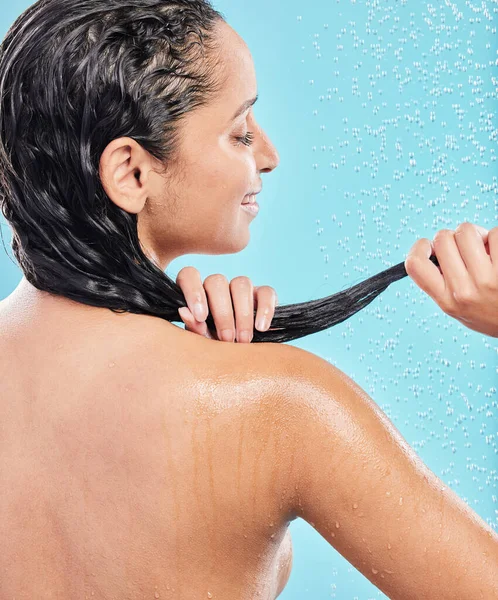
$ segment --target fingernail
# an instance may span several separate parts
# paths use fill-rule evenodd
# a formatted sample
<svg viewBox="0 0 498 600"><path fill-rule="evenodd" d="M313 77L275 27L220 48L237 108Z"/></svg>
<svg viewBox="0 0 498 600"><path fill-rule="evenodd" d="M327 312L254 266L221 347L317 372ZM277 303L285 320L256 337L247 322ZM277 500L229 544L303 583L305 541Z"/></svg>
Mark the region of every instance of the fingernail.
<svg viewBox="0 0 498 600"><path fill-rule="evenodd" d="M237 336L237 341L241 343L250 343L252 339L252 337L251 332L247 330L242 330L244 331L239 332Z"/></svg>
<svg viewBox="0 0 498 600"><path fill-rule="evenodd" d="M267 329L267 320L266 316L262 316L257 318L255 326L259 331L263 331Z"/></svg>
<svg viewBox="0 0 498 600"><path fill-rule="evenodd" d="M197 321L201 322L205 320L205 314L204 307L202 303L197 303L195 304L194 305L194 315Z"/></svg>
<svg viewBox="0 0 498 600"><path fill-rule="evenodd" d="M182 307L178 309L180 316L184 321L188 321L191 320L191 317L189 309L186 307Z"/></svg>
<svg viewBox="0 0 498 600"><path fill-rule="evenodd" d="M233 342L234 340L234 331L230 329L226 329L221 331L221 339L226 342Z"/></svg>

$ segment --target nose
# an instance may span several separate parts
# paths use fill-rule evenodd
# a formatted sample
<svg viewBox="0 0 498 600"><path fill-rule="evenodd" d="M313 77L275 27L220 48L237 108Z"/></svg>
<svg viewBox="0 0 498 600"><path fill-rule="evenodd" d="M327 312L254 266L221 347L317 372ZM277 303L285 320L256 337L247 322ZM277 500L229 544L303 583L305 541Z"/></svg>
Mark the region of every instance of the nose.
<svg viewBox="0 0 498 600"><path fill-rule="evenodd" d="M278 152L265 132L260 128L260 141L258 149L257 165L260 172L264 173L268 173L274 170L280 164L280 158Z"/></svg>

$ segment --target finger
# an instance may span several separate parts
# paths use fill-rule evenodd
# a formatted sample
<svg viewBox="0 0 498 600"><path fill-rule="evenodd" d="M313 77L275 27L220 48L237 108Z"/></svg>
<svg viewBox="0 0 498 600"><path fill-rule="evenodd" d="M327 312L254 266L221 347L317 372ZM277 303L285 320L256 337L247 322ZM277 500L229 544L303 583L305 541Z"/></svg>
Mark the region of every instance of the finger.
<svg viewBox="0 0 498 600"><path fill-rule="evenodd" d="M492 263L495 269L495 271L498 270L498 227L489 230L487 244L488 242L488 248Z"/></svg>
<svg viewBox="0 0 498 600"><path fill-rule="evenodd" d="M468 222L464 222L457 227L455 231L455 239L458 249L473 282L479 287L485 282L490 280L493 275L493 272L491 260L486 251L485 247L483 234L478 230L476 226ZM487 239L487 231L486 233L486 241Z"/></svg>
<svg viewBox="0 0 498 600"><path fill-rule="evenodd" d="M275 312L275 308L277 304L277 295L275 290L269 286L259 286L257 292L257 310L255 324L256 329L260 331L265 331L269 329Z"/></svg>
<svg viewBox="0 0 498 600"><path fill-rule="evenodd" d="M455 231L443 229L437 232L434 237L433 245L444 279L446 292L451 296L455 290L461 289L464 285L468 289L470 277L465 264L458 248L455 238Z"/></svg>
<svg viewBox="0 0 498 600"><path fill-rule="evenodd" d="M475 225L475 226L481 235L483 239L485 250L488 256L490 256L491 262L493 262L491 256L489 245L489 230L488 230L481 226L477 225Z"/></svg>
<svg viewBox="0 0 498 600"><path fill-rule="evenodd" d="M235 316L236 338L237 342L242 343L247 343L251 342L253 338L254 320L254 298L253 285L251 281L248 277L240 276L233 279L230 283L230 289Z"/></svg>
<svg viewBox="0 0 498 600"><path fill-rule="evenodd" d="M213 337L209 331L206 322L198 322L194 317L189 309L185 307L181 307L178 311L182 320L186 326L186 330L190 331L208 338L213 340Z"/></svg>
<svg viewBox="0 0 498 600"><path fill-rule="evenodd" d="M262 286L255 286L254 289L254 306L256 310L258 307L258 291ZM275 295L275 306L278 306L279 304L278 296L275 290L274 289Z"/></svg>
<svg viewBox="0 0 498 600"><path fill-rule="evenodd" d="M481 235L483 239L484 244L488 244L488 240L489 230L488 230L483 227L478 225L474 225L474 226L478 231Z"/></svg>
<svg viewBox="0 0 498 600"><path fill-rule="evenodd" d="M205 292L202 283L199 271L193 267L188 266L183 268L177 275L176 283L180 286L185 297L189 309L197 321L202 322L206 320L208 315L208 304Z"/></svg>
<svg viewBox="0 0 498 600"><path fill-rule="evenodd" d="M233 342L235 338L235 329L234 312L228 280L221 274L214 274L207 277L204 282L204 288L207 295L210 310L215 324L218 337L220 340Z"/></svg>
<svg viewBox="0 0 498 600"><path fill-rule="evenodd" d="M418 286L439 304L445 298L445 285L444 278L439 268L429 260L430 256L434 253L432 244L430 240L424 238L418 240L411 248L405 261L405 267L408 274Z"/></svg>

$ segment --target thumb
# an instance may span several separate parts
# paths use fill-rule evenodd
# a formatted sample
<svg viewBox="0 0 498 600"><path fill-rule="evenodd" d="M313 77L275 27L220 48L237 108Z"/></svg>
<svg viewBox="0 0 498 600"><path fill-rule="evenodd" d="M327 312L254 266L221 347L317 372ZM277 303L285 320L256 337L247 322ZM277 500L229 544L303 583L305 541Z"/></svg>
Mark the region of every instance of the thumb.
<svg viewBox="0 0 498 600"><path fill-rule="evenodd" d="M213 338L208 329L206 322L198 322L194 317L188 307L183 307L178 309L179 314L181 318L185 325L185 330L201 335L210 339L214 339Z"/></svg>
<svg viewBox="0 0 498 600"><path fill-rule="evenodd" d="M475 225L476 228L481 235L485 244L486 242L487 244L489 231L483 227L478 225Z"/></svg>

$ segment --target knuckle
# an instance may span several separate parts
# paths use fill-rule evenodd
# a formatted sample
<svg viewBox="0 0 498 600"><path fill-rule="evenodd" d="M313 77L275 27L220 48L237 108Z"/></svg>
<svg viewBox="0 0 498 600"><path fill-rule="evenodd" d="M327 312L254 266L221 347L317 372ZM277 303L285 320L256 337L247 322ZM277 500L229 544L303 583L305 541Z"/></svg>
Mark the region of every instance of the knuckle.
<svg viewBox="0 0 498 600"><path fill-rule="evenodd" d="M235 330L235 324L233 316L234 315L222 309L216 313L215 319L214 317L215 324L218 330L222 331L226 329Z"/></svg>
<svg viewBox="0 0 498 600"><path fill-rule="evenodd" d="M421 256L414 251L407 256L405 260L405 268L409 276L416 272L419 265L421 261Z"/></svg>
<svg viewBox="0 0 498 600"><path fill-rule="evenodd" d="M236 311L236 315L237 321L241 327L251 327L254 313L254 309L252 301L250 301L249 304L243 302L237 307Z"/></svg>
<svg viewBox="0 0 498 600"><path fill-rule="evenodd" d="M195 267L189 266L182 268L179 272L177 276L177 281L184 278L189 277L198 273L198 271Z"/></svg>
<svg viewBox="0 0 498 600"><path fill-rule="evenodd" d="M439 302L439 305L442 310L447 314L452 317L456 317L458 313L458 310L454 302L448 301L449 300L446 300Z"/></svg>
<svg viewBox="0 0 498 600"><path fill-rule="evenodd" d="M424 238L420 238L413 244L408 253L406 258L417 257L426 257L427 248L432 248L432 243L430 239Z"/></svg>
<svg viewBox="0 0 498 600"><path fill-rule="evenodd" d="M473 291L467 288L463 288L453 292L453 298L456 304L462 307L466 307L472 305L474 301L475 297Z"/></svg>
<svg viewBox="0 0 498 600"><path fill-rule="evenodd" d="M451 230L447 229L443 229L438 231L437 231L434 237L434 242L437 242L444 239L455 233Z"/></svg>
<svg viewBox="0 0 498 600"><path fill-rule="evenodd" d="M245 310L240 313L237 314L237 326L242 330L249 328L252 324L252 315L247 311Z"/></svg>
<svg viewBox="0 0 498 600"><path fill-rule="evenodd" d="M236 318L238 323L246 324L250 324L251 319L254 309L254 303L251 297L243 297L236 299L232 299L232 313Z"/></svg>
<svg viewBox="0 0 498 600"><path fill-rule="evenodd" d="M258 290L258 298L262 297L266 298L272 302L277 302L277 295L276 291L273 287L269 286L261 286Z"/></svg>
<svg viewBox="0 0 498 600"><path fill-rule="evenodd" d="M471 223L466 221L458 225L455 231L455 235L457 233L464 233L472 230L473 231L477 228Z"/></svg>
<svg viewBox="0 0 498 600"><path fill-rule="evenodd" d="M220 287L228 284L228 281L226 277L222 274L212 274L206 278L204 282L204 286L213 287Z"/></svg>
<svg viewBox="0 0 498 600"><path fill-rule="evenodd" d="M262 286L258 289L260 290L266 292L264 293L276 294L276 292L274 288L270 286Z"/></svg>
<svg viewBox="0 0 498 600"><path fill-rule="evenodd" d="M493 278L488 278L479 283L479 287L489 292L497 292L498 290L498 278L496 277L491 277Z"/></svg>
<svg viewBox="0 0 498 600"><path fill-rule="evenodd" d="M230 285L231 288L248 288L252 287L252 285L251 281L248 277L244 276L238 276L231 280Z"/></svg>
<svg viewBox="0 0 498 600"><path fill-rule="evenodd" d="M416 254L412 252L406 257L405 262L405 266L406 268L410 268L417 264L419 260L419 256Z"/></svg>

